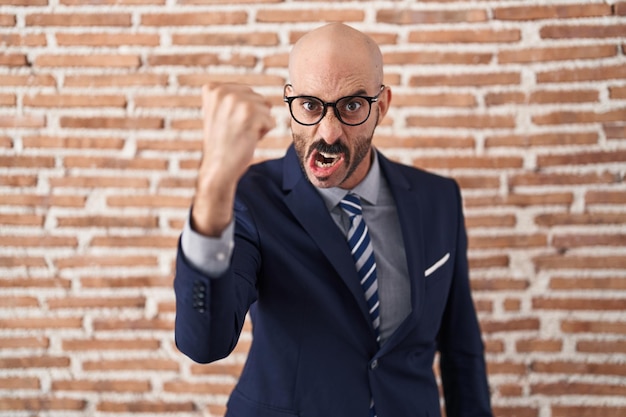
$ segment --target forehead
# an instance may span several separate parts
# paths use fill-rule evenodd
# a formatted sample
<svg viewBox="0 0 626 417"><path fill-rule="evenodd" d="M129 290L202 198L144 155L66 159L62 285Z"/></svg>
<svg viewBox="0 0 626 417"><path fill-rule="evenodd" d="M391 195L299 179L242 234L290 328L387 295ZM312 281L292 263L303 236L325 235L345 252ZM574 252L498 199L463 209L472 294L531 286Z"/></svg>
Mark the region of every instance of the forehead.
<svg viewBox="0 0 626 417"><path fill-rule="evenodd" d="M367 77L355 75L335 76L314 74L314 72L301 74L292 81L293 91L295 95L308 95L317 97L325 101L334 101L339 98L352 95L370 95L373 91L373 80Z"/></svg>

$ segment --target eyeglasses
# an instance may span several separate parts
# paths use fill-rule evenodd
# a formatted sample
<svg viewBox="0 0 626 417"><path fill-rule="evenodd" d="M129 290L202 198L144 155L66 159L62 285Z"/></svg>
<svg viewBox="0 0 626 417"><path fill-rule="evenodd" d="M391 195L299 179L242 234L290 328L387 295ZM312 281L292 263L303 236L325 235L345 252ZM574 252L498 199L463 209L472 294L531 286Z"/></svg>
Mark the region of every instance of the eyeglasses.
<svg viewBox="0 0 626 417"><path fill-rule="evenodd" d="M349 126L356 126L365 123L369 117L371 110L371 104L377 101L385 86L382 84L380 90L376 96L366 96L356 95L343 97L334 102L325 102L316 97L303 95L287 97L285 93L283 101L289 104L290 112L294 120L301 125L310 126L317 124L325 117L328 107L332 107L335 115L340 122ZM286 84L285 90L292 85Z"/></svg>

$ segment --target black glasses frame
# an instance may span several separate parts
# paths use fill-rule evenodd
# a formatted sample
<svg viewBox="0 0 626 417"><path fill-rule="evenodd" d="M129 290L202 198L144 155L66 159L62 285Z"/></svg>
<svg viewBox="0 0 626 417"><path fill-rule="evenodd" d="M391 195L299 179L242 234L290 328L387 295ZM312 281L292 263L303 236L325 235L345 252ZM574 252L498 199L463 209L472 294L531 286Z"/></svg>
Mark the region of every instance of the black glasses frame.
<svg viewBox="0 0 626 417"><path fill-rule="evenodd" d="M289 97L284 94L283 101L288 104L289 110L292 117L299 124L306 126L312 126L321 122L326 115L328 107L332 107L335 115L340 122L348 126L357 126L366 122L370 118L372 103L377 102L380 95L384 90L386 86L381 84L380 90L376 96L371 96L355 95L342 97L334 102L325 102L317 97L308 95L290 96ZM364 120L358 123L348 123L343 120L337 107L337 103L343 100L352 98L360 98L366 100L369 104L368 114ZM292 102L297 99L303 99L301 98L309 99L313 99L323 104L323 110L319 119L314 123L304 123L298 120L294 115L292 109ZM284 93L288 87L292 87L291 83L284 86Z"/></svg>

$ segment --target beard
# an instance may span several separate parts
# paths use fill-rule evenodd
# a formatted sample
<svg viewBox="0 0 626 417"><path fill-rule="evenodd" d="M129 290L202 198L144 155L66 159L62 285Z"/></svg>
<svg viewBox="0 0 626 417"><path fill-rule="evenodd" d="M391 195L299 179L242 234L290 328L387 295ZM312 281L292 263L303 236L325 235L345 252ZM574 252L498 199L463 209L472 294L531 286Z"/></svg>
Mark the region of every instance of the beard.
<svg viewBox="0 0 626 417"><path fill-rule="evenodd" d="M306 179L311 181L306 170L306 162L315 150L325 153L336 154L340 153L344 155L345 163L348 168L344 177L338 185L349 179L368 154L372 144L374 129L370 134L356 137L354 141L354 147L352 151L345 143L343 139L338 140L332 144L329 144L322 138L316 140L307 147L307 136L292 133L294 147L298 157L302 170L305 174ZM319 181L325 181L329 178L318 178Z"/></svg>

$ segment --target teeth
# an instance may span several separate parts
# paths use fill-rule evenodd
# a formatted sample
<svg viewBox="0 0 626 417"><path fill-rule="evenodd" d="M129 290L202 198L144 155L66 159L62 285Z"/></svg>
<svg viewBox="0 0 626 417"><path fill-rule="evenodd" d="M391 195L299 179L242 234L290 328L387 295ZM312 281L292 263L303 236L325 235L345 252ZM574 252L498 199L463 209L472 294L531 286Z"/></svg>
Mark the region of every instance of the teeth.
<svg viewBox="0 0 626 417"><path fill-rule="evenodd" d="M333 165L339 160L339 155L330 153L320 152L319 151L319 156L320 154L321 158L316 158L315 162L318 167L325 168L331 167Z"/></svg>

